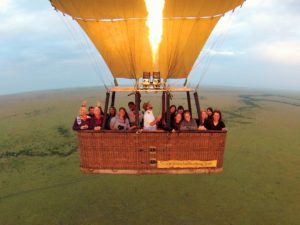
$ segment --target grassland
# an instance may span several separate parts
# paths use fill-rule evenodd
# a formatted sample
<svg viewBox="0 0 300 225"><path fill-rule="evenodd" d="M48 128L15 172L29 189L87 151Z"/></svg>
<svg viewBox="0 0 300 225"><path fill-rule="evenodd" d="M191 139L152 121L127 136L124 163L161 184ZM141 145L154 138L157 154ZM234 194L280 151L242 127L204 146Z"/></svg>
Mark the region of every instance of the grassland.
<svg viewBox="0 0 300 225"><path fill-rule="evenodd" d="M210 225L300 225L300 93L268 93L260 91L209 89L200 90L202 107L210 106L221 109L229 132L225 155L224 170L221 174L211 175L157 175L153 176L117 175L86 175L79 172L79 159L75 135L70 129L81 101L86 98L92 105L99 100L103 101L104 91L97 88L87 88L28 93L0 97L0 225L55 225L143 225ZM118 98L117 105L124 105L134 97L123 95ZM173 103L186 105L184 95L174 95ZM158 109L160 96L145 95L142 100L152 99Z"/></svg>

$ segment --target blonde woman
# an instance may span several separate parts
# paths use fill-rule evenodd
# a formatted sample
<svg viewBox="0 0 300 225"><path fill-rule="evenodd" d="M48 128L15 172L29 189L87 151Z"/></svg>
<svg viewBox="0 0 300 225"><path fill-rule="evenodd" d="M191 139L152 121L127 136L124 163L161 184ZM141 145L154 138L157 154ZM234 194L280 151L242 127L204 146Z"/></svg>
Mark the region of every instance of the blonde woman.
<svg viewBox="0 0 300 225"><path fill-rule="evenodd" d="M73 125L73 130L77 130L75 131L82 130L86 130L90 129L90 118L87 114L87 109L84 107L80 107L79 114L80 115L76 117Z"/></svg>

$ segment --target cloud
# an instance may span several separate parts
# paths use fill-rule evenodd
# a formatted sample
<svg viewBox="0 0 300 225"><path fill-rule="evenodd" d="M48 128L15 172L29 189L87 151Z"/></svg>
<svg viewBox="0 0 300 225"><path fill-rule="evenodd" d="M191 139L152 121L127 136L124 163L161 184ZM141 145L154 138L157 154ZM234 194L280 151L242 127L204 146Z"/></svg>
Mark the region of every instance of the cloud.
<svg viewBox="0 0 300 225"><path fill-rule="evenodd" d="M192 72L191 80L198 82L200 76L204 77L203 84L216 85L227 85L251 87L300 90L300 78L299 74L300 66L300 5L298 0L288 0L283 2L282 0L246 0L242 8L236 9L234 13L229 12L223 17L217 25L196 64L196 70Z"/></svg>
<svg viewBox="0 0 300 225"><path fill-rule="evenodd" d="M13 0L5 3L5 14L4 11L4 4L1 0L0 22L0 66L1 70L0 75L0 79L5 82L0 82L0 93L9 93L22 91L64 87L74 87L74 86L102 84L102 82L99 78L99 74L107 72L101 63L99 55L93 47L85 47L86 40L83 41L84 36L75 22L64 17L53 9L50 3L46 1L29 2L26 0Z"/></svg>
<svg viewBox="0 0 300 225"><path fill-rule="evenodd" d="M221 51L210 49L205 50L207 51L209 55L213 55L213 56L217 55L222 56L232 56L245 54L245 53L241 51L237 51L223 50L219 50Z"/></svg>
<svg viewBox="0 0 300 225"><path fill-rule="evenodd" d="M0 41L4 41L12 39L31 39L55 35L58 31L61 32L65 28L62 26L57 25L60 21L54 10L51 10L51 7L49 3L49 9L44 7L48 5L41 5L39 10L32 9L30 4L23 6L20 2L12 2L4 14L0 14L0 21L1 19L0 28L1 37L0 35ZM2 1L8 1L4 0Z"/></svg>
<svg viewBox="0 0 300 225"><path fill-rule="evenodd" d="M11 5L11 1L9 0L0 0L0 13L6 13L10 7Z"/></svg>
<svg viewBox="0 0 300 225"><path fill-rule="evenodd" d="M241 52L245 54L250 58L255 58L272 63L278 63L284 65L297 64L300 66L299 60L300 32L300 13L299 15L300 7L299 1L295 0L287 0L283 2L280 0L246 0L242 8L238 8L233 14L229 13L218 23L208 44L209 48L211 43L221 36L224 40L212 49L212 53L218 52L233 56L235 52Z"/></svg>
<svg viewBox="0 0 300 225"><path fill-rule="evenodd" d="M67 22L58 15L52 8L49 2L43 1L43 4L40 2L29 4L25 1L19 0L11 3L9 9L5 15L0 15L1 24L0 25L0 45L2 46L0 49L0 59L7 62L19 64L23 62L27 63L46 62L52 62L64 60L69 62L78 60L78 57L86 58L86 50L80 43L79 32L73 29L73 32L77 32L77 37L72 37L66 26L66 22L70 26L75 26L73 21Z"/></svg>
<svg viewBox="0 0 300 225"><path fill-rule="evenodd" d="M272 62L277 64L296 65L300 66L300 41L274 41L276 42L262 43L257 45L256 48L252 49L254 54L266 61Z"/></svg>

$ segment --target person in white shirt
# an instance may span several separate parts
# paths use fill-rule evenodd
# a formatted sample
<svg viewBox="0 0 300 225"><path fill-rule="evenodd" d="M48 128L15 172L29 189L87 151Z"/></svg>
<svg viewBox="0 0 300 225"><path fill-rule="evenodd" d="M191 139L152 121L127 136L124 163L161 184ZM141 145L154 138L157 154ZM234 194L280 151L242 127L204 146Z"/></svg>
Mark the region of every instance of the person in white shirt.
<svg viewBox="0 0 300 225"><path fill-rule="evenodd" d="M145 111L144 116L144 130L155 130L157 129L157 125L156 124L161 120L161 116L157 116L155 119L155 117L152 110L153 108L152 104L149 102L145 102L147 103L144 103L143 107Z"/></svg>

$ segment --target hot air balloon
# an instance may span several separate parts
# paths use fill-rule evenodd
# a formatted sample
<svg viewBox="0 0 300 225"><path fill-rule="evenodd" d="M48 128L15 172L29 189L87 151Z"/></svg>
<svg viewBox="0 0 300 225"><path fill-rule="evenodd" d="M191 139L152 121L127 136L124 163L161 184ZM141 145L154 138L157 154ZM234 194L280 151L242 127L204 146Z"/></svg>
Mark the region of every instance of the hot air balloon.
<svg viewBox="0 0 300 225"><path fill-rule="evenodd" d="M192 111L190 92L193 92L198 118L201 122L200 104L197 91L187 86L175 87L167 85L168 79L186 79L189 75L195 62L212 31L220 19L226 12L231 11L243 4L244 0L104 0L50 0L53 7L57 10L72 17L77 22L93 43L103 58L110 70L115 80L122 78L135 80L135 87L113 86L107 92L104 113L104 121L106 120L109 103L113 107L115 100L116 92L123 92L127 91L135 94L136 110L136 125L139 126L138 119L141 99L141 95L145 92L162 93L162 115L166 115L166 123L170 126L170 96L172 92L186 92L189 110ZM165 173L212 173L222 171L227 131L207 131L181 132L171 133L163 130L151 131L118 131L106 130L104 128L100 131L79 131L78 136L80 152L80 167L83 172L100 173L150 174ZM158 23L151 26L150 22L156 19ZM149 8L154 4L154 9Z"/></svg>

